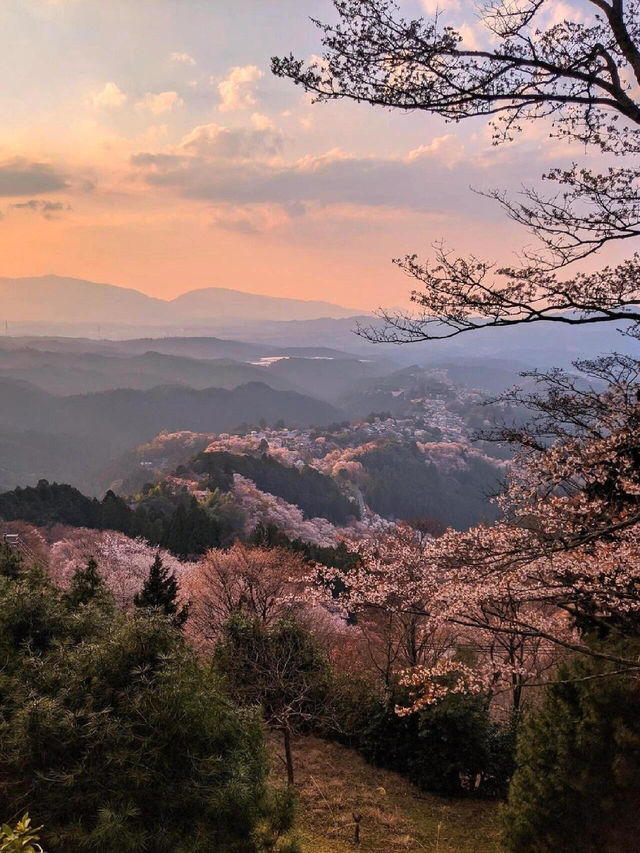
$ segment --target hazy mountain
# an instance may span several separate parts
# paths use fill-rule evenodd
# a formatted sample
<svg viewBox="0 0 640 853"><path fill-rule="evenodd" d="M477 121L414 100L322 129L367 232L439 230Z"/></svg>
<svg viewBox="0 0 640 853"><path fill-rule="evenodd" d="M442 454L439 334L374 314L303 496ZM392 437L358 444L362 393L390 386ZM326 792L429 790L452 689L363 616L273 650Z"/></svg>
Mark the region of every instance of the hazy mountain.
<svg viewBox="0 0 640 853"><path fill-rule="evenodd" d="M166 321L167 302L150 297L135 290L111 285L52 275L38 277L20 278L0 278L0 300L2 319L14 323L26 323L30 322L52 324L77 322L99 324L103 322L129 324L139 318L143 318L151 325Z"/></svg>
<svg viewBox="0 0 640 853"><path fill-rule="evenodd" d="M167 336L126 339L116 339L58 336L10 335L0 336L0 351L10 351L27 349L59 353L92 353L106 355L139 355L151 352L197 359L226 359L254 363L269 358L284 356L303 358L353 358L352 354L345 351L323 346L302 346L296 347L257 343L206 336L171 337Z"/></svg>
<svg viewBox="0 0 640 853"><path fill-rule="evenodd" d="M163 354L153 351L133 356L87 352L54 352L30 349L0 350L0 377L27 381L53 394L68 395L124 388L147 390L158 385L179 384L197 389L212 388L232 389L249 382L265 381L273 388L281 390L302 390L284 376L268 373L265 368L228 359L199 360Z"/></svg>
<svg viewBox="0 0 640 853"><path fill-rule="evenodd" d="M41 478L69 480L87 490L97 490L100 473L113 457L155 436L163 429L219 432L233 429L242 423L256 424L263 417L270 425L282 418L289 425L326 424L344 418L344 412L329 404L295 392L276 390L261 382L248 383L233 390L215 389L196 390L174 386L157 387L147 391L124 389L90 394L56 397L30 384L0 378L0 487L9 488L34 482Z"/></svg>
<svg viewBox="0 0 640 853"><path fill-rule="evenodd" d="M224 288L213 287L186 292L169 302L176 315L186 320L201 322L207 318L218 320L222 317L264 321L297 320L314 319L320 317L347 317L359 312L355 309L348 309L325 301L308 301L251 294Z"/></svg>
<svg viewBox="0 0 640 853"><path fill-rule="evenodd" d="M274 379L287 380L298 387L312 390L314 395L335 403L349 390L370 379L390 372L394 368L385 363L349 358L307 358L285 357L271 363L265 371L266 381L271 385Z"/></svg>
<svg viewBox="0 0 640 853"><path fill-rule="evenodd" d="M253 382L231 390L213 388L198 390L174 386L157 387L147 391L136 391L125 389L61 398L57 398L56 421L64 431L88 432L120 446L133 446L152 437L162 430L177 431L182 429L217 432L230 430L243 423L256 424L263 417L270 425L281 418L289 425L327 424L338 419L344 414L337 408L308 396L294 392L274 390L264 383Z"/></svg>
<svg viewBox="0 0 640 853"><path fill-rule="evenodd" d="M316 320L281 322L267 322L242 330L229 325L226 333L232 336L241 334L267 346L277 343L288 346L325 346L345 351L363 358L376 359L384 357L407 366L418 363L435 366L445 361L457 360L492 361L501 360L507 368L512 364L532 364L542 368L553 366L567 366L576 358L591 358L600 353L613 352L634 353L634 339L619 332L626 324L613 322L579 326L573 326L541 322L509 328L492 328L482 329L445 340L400 345L371 343L353 333L358 323L366 325L373 319L364 315L340 319L321 318Z"/></svg>
<svg viewBox="0 0 640 853"><path fill-rule="evenodd" d="M34 332L40 334L56 334L56 329L71 334L99 335L114 329L156 329L165 333L188 328L192 334L199 328L203 330L222 328L229 323L245 322L250 323L283 320L305 320L318 317L345 317L357 312L326 302L279 298L213 287L188 292L172 300L154 298L132 289L78 279L48 275L28 278L0 278L0 302L2 313L0 320L9 323L12 333Z"/></svg>

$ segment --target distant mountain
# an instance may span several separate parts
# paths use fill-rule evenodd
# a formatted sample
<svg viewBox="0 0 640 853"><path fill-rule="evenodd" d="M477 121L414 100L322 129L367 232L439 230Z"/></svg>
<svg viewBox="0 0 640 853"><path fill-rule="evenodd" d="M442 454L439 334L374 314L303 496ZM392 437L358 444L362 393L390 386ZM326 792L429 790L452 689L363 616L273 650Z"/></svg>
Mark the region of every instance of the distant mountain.
<svg viewBox="0 0 640 853"><path fill-rule="evenodd" d="M13 323L65 324L76 323L99 324L104 322L129 324L139 318L144 318L149 325L166 322L168 302L150 297L133 289L117 287L109 284L91 282L74 278L47 275L39 277L19 278L0 278L0 302L3 320Z"/></svg>
<svg viewBox="0 0 640 853"><path fill-rule="evenodd" d="M610 322L573 326L542 322L508 328L486 328L463 334L447 340L413 343L400 346L392 344L373 344L353 333L357 324L367 325L372 323L372 317L353 316L348 318L323 318L301 321L267 322L242 329L230 325L225 333L233 337L240 334L266 346L277 344L285 346L325 346L345 351L362 358L377 359L384 357L404 365L420 364L436 366L445 361L460 360L503 362L507 368L513 363L545 368L553 366L569 366L573 360L615 351L630 354L637 353L637 342L632 338L619 332L629 326L622 322Z"/></svg>
<svg viewBox="0 0 640 853"><path fill-rule="evenodd" d="M160 386L147 391L117 390L102 393L58 398L53 410L61 430L101 436L113 445L132 447L151 438L164 429L174 432L182 429L215 432L228 431L244 423L256 425L261 418L272 424L281 418L289 425L327 424L343 417L341 410L329 404L295 392L274 390L264 383L252 382L230 390L215 388L197 390L175 386Z"/></svg>
<svg viewBox="0 0 640 853"><path fill-rule="evenodd" d="M319 357L309 358L285 357L272 362L265 370L265 381L272 386L274 379L287 380L299 388L312 389L315 396L335 403L349 390L356 388L373 377L378 377L388 373L394 368L383 362L346 358Z"/></svg>
<svg viewBox="0 0 640 853"><path fill-rule="evenodd" d="M295 392L276 390L261 382L252 382L231 390L213 388L197 390L176 386L157 387L147 391L119 390L57 398L29 384L0 378L0 489L36 482L39 478L62 479L93 493L98 490L102 471L114 457L153 437L163 430L176 431L221 432L231 430L243 423L255 424L264 418L271 425L281 418L289 425L327 424L343 418L345 413L332 405Z"/></svg>
<svg viewBox="0 0 640 853"><path fill-rule="evenodd" d="M0 278L0 320L10 324L12 333L56 334L57 330L72 335L82 334L99 337L110 330L153 329L166 334L188 328L191 332L221 328L230 323L301 320L323 317L342 318L358 312L327 302L280 298L213 287L187 292L172 300L153 298L133 289L73 278L47 275L27 278Z"/></svg>
<svg viewBox="0 0 640 853"><path fill-rule="evenodd" d="M195 336L179 337L173 336L115 339L60 336L10 335L0 336L0 351L33 350L61 353L88 353L106 355L139 355L152 352L194 359L230 359L236 361L255 363L270 358L284 356L299 358L330 358L334 359L353 358L352 354L345 351L323 346L290 346L249 342L208 336Z"/></svg>
<svg viewBox="0 0 640 853"><path fill-rule="evenodd" d="M304 320L325 317L337 318L350 316L358 312L354 309L348 309L325 301L309 301L252 294L229 289L212 287L188 292L170 301L169 305L176 311L176 315L188 320L201 322L208 317L218 321L220 317L244 319L259 319L263 321Z"/></svg>
<svg viewBox="0 0 640 853"><path fill-rule="evenodd" d="M140 390L147 390L159 385L178 384L196 389L215 388L232 389L249 382L266 381L269 386L278 390L303 390L286 378L275 373L268 375L264 367L227 359L197 360L150 351L137 355L106 354L98 352L54 352L30 348L6 350L0 349L0 377L27 381L51 393L58 395L71 395L125 388Z"/></svg>

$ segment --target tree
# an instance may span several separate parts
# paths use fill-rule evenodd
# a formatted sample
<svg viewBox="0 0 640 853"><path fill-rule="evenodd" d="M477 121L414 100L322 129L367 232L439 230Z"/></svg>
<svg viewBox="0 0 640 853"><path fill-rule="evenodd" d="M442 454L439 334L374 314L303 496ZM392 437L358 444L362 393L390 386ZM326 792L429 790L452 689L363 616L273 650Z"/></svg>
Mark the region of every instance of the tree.
<svg viewBox="0 0 640 853"><path fill-rule="evenodd" d="M347 570L318 568L317 574L307 580L316 582L324 593L336 597L347 613L355 617L356 629L364 638L368 657L388 687L399 682L405 689L403 698L409 705L397 705L400 713L427 708L439 702L449 694L485 694L508 719L520 711L524 687L543 673L554 660L551 644L519 624L521 605L501 578L492 578L485 562L476 566L463 554L456 560L454 543L470 534L447 532L438 540L424 539L408 525L401 525L382 535L365 539L356 546L361 559L358 565ZM443 557L445 541L449 543L447 553L453 565L448 568Z"/></svg>
<svg viewBox="0 0 640 853"><path fill-rule="evenodd" d="M0 578L0 649L4 663L0 713L0 810L7 816L35 810L43 824L42 843L49 853L102 851L106 853L166 853L204 853L213 849L225 853L254 850L254 833L260 822L271 819L266 787L267 765L261 722L252 710L239 710L223 692L215 675L186 647L180 635L160 613L145 617L115 609L112 603L96 599L77 609L42 574L30 569L15 581Z"/></svg>
<svg viewBox="0 0 640 853"><path fill-rule="evenodd" d="M159 552L157 552L149 570L149 574L140 592L134 596L134 603L137 608L157 609L170 618L175 627L181 628L187 620L189 609L189 604L180 606L178 584L174 573L164 566Z"/></svg>
<svg viewBox="0 0 640 853"><path fill-rule="evenodd" d="M17 577L23 567L22 558L20 552L9 545L2 543L0 546L0 575L14 579Z"/></svg>
<svg viewBox="0 0 640 853"><path fill-rule="evenodd" d="M73 608L79 605L85 605L97 598L106 597L112 597L98 571L98 565L94 558L90 557L87 562L86 567L77 569L73 575L68 593L64 597Z"/></svg>
<svg viewBox="0 0 640 853"><path fill-rule="evenodd" d="M237 543L227 550L211 549L185 578L185 588L192 602L187 627L187 635L198 648L211 648L221 637L225 624L235 613L243 613L249 618L256 618L268 627L295 607L290 598L296 587L295 579L303 576L303 560L296 554L282 548L250 547Z"/></svg>
<svg viewBox="0 0 640 853"><path fill-rule="evenodd" d="M580 659L560 668L555 683L550 686L540 707L530 712L519 735L516 771L512 781L505 817L505 848L514 853L548 853L559 850L570 850L578 853L631 853L637 849L638 811L640 807L640 728L637 711L639 695L639 681L612 676L602 678L612 666L593 659Z"/></svg>
<svg viewBox="0 0 640 853"><path fill-rule="evenodd" d="M262 620L239 612L232 616L225 625L224 634L215 651L215 660L233 696L243 705L260 705L268 724L282 733L288 782L293 787L295 779L291 742L292 733L304 725L326 726L332 720L329 688L330 668L326 656L309 632L291 617L281 619L271 626L266 626Z"/></svg>
<svg viewBox="0 0 640 853"><path fill-rule="evenodd" d="M162 549L152 546L146 541L140 538L133 539L121 533L113 531L92 531L84 529L77 529L70 532L63 538L54 543L50 550L48 562L49 574L57 585L63 589L68 589L75 571L84 567L90 556L94 556L99 565L101 575L120 607L129 608L133 602L134 595L139 592L149 573L149 568L159 550L164 567L169 569L178 578L184 571L184 564Z"/></svg>
<svg viewBox="0 0 640 853"><path fill-rule="evenodd" d="M512 139L526 123L548 119L553 136L577 142L608 157L637 155L640 151L640 21L638 0L586 0L581 17L549 24L552 0L499 0L479 4L484 31L479 48L466 48L459 32L435 19L404 20L393 0L333 0L339 21L334 26L315 22L322 32L323 56L309 65L291 56L272 59L273 73L290 79L320 100L344 98L393 109L426 111L453 122L479 116L491 120L496 144ZM612 268L564 275L566 267L593 254L609 242L630 240L640 234L640 171L635 165L606 167L599 173L574 163L570 168L552 168L543 178L557 186L557 194L545 198L537 188L525 188L523 202L514 201L498 190L490 193L514 220L531 230L542 246L526 253L523 266L499 265L473 257L460 259L440 245L433 263L421 261L413 254L395 262L417 285L411 296L418 309L416 314L381 311L382 327L360 330L372 340L408 342L450 337L485 326L503 327L543 320L570 325L614 320L640 322L640 254Z"/></svg>

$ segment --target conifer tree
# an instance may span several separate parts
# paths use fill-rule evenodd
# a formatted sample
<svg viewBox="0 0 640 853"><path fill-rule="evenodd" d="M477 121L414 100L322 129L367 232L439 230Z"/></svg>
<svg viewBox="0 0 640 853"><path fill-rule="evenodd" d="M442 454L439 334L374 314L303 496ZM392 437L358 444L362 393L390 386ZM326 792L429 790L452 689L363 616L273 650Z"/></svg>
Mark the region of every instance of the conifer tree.
<svg viewBox="0 0 640 853"><path fill-rule="evenodd" d="M19 551L6 544L0 545L0 575L12 579L16 579L23 568L22 557Z"/></svg>
<svg viewBox="0 0 640 853"><path fill-rule="evenodd" d="M180 607L178 603L178 584L174 574L164 567L162 559L158 551L150 568L148 577L144 584L142 589L134 598L134 605L139 608L155 608L161 610L165 615L169 616L176 627L181 628L186 621L188 614L188 604Z"/></svg>
<svg viewBox="0 0 640 853"><path fill-rule="evenodd" d="M104 598L111 595L103 579L98 571L98 564L92 555L88 560L86 567L77 569L72 578L69 591L65 597L68 603L74 606L86 604L98 598Z"/></svg>

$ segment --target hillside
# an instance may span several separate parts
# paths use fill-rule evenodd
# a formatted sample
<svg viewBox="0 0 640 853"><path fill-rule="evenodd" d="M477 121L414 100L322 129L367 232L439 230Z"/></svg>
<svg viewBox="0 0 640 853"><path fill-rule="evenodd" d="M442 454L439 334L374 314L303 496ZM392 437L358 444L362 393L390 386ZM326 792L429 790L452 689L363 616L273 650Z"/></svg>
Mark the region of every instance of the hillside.
<svg viewBox="0 0 640 853"><path fill-rule="evenodd" d="M499 808L496 802L446 799L423 793L397 774L368 765L355 751L312 737L298 737L294 743L294 760L297 771L298 801L297 833L304 853L352 853L354 825L352 816L354 812L362 814L360 850L364 853L391 853L395 851L432 851L436 853L496 853L499 849ZM272 745L272 773L283 783L285 775L279 758L280 742L273 740Z"/></svg>
<svg viewBox="0 0 640 853"><path fill-rule="evenodd" d="M163 430L175 431L220 432L232 430L242 423L256 424L262 419L272 424L279 420L298 425L325 424L341 419L343 412L329 404L296 392L275 390L260 382L251 382L231 390L212 388L200 390L177 386L158 386L146 391L125 389L71 396L53 396L30 383L0 379L0 489L33 483L41 478L69 480L91 494L100 489L100 473L113 457L150 439Z"/></svg>
<svg viewBox="0 0 640 853"><path fill-rule="evenodd" d="M201 360L150 351L137 355L128 355L87 352L71 353L26 348L11 350L0 350L0 377L27 381L55 395L70 395L126 388L137 390L148 390L159 385L178 384L197 389L214 388L231 389L250 382L267 382L271 388L282 390L301 390L285 377L266 372L264 368L226 358Z"/></svg>

